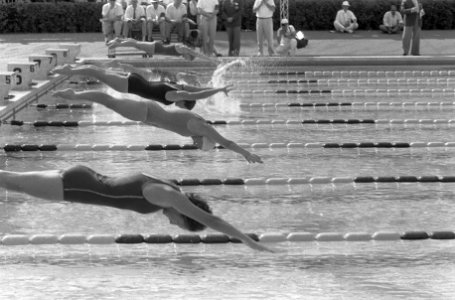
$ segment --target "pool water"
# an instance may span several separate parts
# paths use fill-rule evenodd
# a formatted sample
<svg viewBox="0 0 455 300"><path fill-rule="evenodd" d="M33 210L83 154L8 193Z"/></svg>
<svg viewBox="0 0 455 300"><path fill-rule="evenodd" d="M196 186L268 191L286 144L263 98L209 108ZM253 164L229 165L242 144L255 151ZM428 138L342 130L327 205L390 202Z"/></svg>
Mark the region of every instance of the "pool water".
<svg viewBox="0 0 455 300"><path fill-rule="evenodd" d="M11 299L73 298L84 299L120 299L128 297L136 299L453 299L455 280L455 240L426 240L416 241L318 242L286 242L270 244L279 252L271 254L255 252L240 244L225 244L51 245L0 246L0 281L5 288L0 290L0 298ZM227 186L187 186L184 190L201 194L208 199L215 213L247 233L290 232L390 232L452 230L453 222L455 183L357 183L351 184ZM263 158L265 164L249 164L240 156L227 150L199 151L95 151L5 152L0 155L0 164L5 170L20 171L58 169L80 164L88 165L100 173L114 175L138 171L169 179L196 178L282 178L384 176L454 176L453 147L434 147L329 149L317 148L255 148L250 150ZM411 119L453 119L453 93L435 91L451 77L438 72L441 67L433 67L433 80L423 81L431 73L403 72L390 67L381 67L384 72L375 77L372 68L347 68L351 78L358 74L367 74L378 83L334 88L344 90L344 94L280 94L254 95L251 90L273 90L278 88L268 83L269 77L275 80L305 79L304 75L288 75L260 76L263 71L286 72L287 68L246 65L216 78L210 78L210 70L203 74L206 82L210 79L218 85L233 83L238 89L228 97L220 94L198 103L194 111L209 120ZM0 234L120 234L183 233L160 214L149 216L109 208L59 202L51 202L12 192L1 191L0 210ZM444 142L455 142L452 122L432 124L272 124L216 125L216 129L228 139L249 145L257 143ZM50 127L14 126L0 126L0 144L101 144L134 145L192 143L189 138L144 125L118 126ZM92 109L38 109L32 105L15 115L16 120L102 121L125 120L117 114L99 105L94 105ZM331 107L327 108L271 107L246 107L252 103L398 102L445 103L437 105ZM421 93L403 93L390 97L370 92L348 97L354 89L396 89L396 84L383 85L386 73L391 78L420 82ZM323 79L338 78L337 68L312 68ZM68 81L56 89L67 87L105 89L103 85L74 84ZM303 87L288 83L280 86L279 90L318 89L316 84ZM39 103L52 104L65 102L48 93L39 99ZM245 73L257 79L255 83L245 82ZM309 71L295 66L292 70Z"/></svg>

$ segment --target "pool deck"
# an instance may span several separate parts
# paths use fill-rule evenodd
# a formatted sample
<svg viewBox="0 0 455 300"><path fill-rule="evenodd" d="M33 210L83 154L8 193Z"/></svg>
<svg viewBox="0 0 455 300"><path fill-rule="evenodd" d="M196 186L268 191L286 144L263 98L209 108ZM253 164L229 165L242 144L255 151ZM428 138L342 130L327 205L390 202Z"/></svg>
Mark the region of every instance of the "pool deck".
<svg viewBox="0 0 455 300"><path fill-rule="evenodd" d="M283 64L312 66L337 65L351 66L356 65L443 65L450 68L455 65L455 30L434 30L432 31L423 31L421 38L421 56L402 56L401 43L401 35L391 35L383 34L378 31L358 31L352 35L346 34L334 33L327 31L311 31L305 32L306 36L310 41L308 47L298 50L298 55L292 58L280 57L272 57L254 58L257 52L255 32L242 32L241 57L252 57L256 60ZM82 46L79 58L92 59L107 59L107 49L103 41L101 33L45 34L6 34L0 35L0 72L6 71L8 62L17 61L27 61L29 55L38 54L44 54L46 49L58 47L59 43L78 43ZM16 96L8 101L0 101L0 119L4 120L9 115L4 112L19 108L37 95L38 91L53 85L55 78L50 78L48 82L39 83L28 92L11 92ZM216 47L221 54L226 54L227 50L226 32L217 32ZM149 59L151 63L159 64L167 61L166 66L172 61L178 64L185 64L184 61L174 58L169 59L163 56ZM122 56L122 59L133 59L138 60L140 56Z"/></svg>

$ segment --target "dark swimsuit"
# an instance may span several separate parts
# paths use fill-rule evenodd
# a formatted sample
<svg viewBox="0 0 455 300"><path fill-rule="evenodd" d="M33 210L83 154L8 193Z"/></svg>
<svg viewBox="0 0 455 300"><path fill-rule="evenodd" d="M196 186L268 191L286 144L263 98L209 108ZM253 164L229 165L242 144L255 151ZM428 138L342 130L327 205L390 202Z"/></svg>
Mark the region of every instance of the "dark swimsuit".
<svg viewBox="0 0 455 300"><path fill-rule="evenodd" d="M144 214L155 212L163 208L152 204L144 198L142 191L144 184L151 182L166 184L177 190L179 189L170 183L146 175L141 173L136 173L128 175L112 177L102 175L85 166L79 165L63 171L62 175L64 194L64 200L74 202L106 206L129 210Z"/></svg>
<svg viewBox="0 0 455 300"><path fill-rule="evenodd" d="M166 100L166 92L180 90L182 89L177 85L172 84L164 82L158 82L148 81L141 76L135 73L130 73L128 77L128 93L136 94L144 98L151 99L159 102L165 105L170 105L174 103L170 101Z"/></svg>

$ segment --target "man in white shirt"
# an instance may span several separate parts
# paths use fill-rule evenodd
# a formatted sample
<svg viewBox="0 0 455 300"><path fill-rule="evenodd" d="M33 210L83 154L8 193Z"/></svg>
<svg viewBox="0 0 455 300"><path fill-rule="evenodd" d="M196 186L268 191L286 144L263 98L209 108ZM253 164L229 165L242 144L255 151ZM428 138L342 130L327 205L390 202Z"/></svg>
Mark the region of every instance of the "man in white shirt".
<svg viewBox="0 0 455 300"><path fill-rule="evenodd" d="M397 9L396 5L391 5L391 7L390 11L386 12L384 15L383 20L383 24L379 27L382 32L390 34L395 33L402 30L403 28L403 20L401 14L397 10Z"/></svg>
<svg viewBox="0 0 455 300"><path fill-rule="evenodd" d="M166 41L165 22L165 7L159 4L158 0L151 0L151 5L148 5L146 9L147 34L147 41L153 41L152 34L154 27L159 26L162 41Z"/></svg>
<svg viewBox="0 0 455 300"><path fill-rule="evenodd" d="M165 14L166 18L166 44L170 43L171 37L171 32L175 29L178 35L178 41L181 42L185 41L188 37L189 33L189 26L187 16L187 9L186 5L182 3L182 0L174 0L174 2L167 5Z"/></svg>
<svg viewBox="0 0 455 300"><path fill-rule="evenodd" d="M123 9L121 5L114 0L109 0L109 2L103 5L102 10L102 20L101 18L102 26L102 31L104 35L106 44L113 39L113 32L116 38L120 36L122 27L122 23Z"/></svg>
<svg viewBox="0 0 455 300"><path fill-rule="evenodd" d="M199 29L202 35L202 51L205 55L210 56L214 55L214 46L216 34L217 26L217 15L219 11L219 0L198 0L197 6L198 12L200 16Z"/></svg>
<svg viewBox="0 0 455 300"><path fill-rule="evenodd" d="M348 1L343 1L342 5L342 9L337 12L336 18L334 22L334 26L335 28L338 32L342 32L353 33L358 27L357 19L352 11L349 10L350 5Z"/></svg>
<svg viewBox="0 0 455 300"><path fill-rule="evenodd" d="M131 32L133 28L137 28L137 27L141 28L142 34L142 41L145 41L146 37L146 16L144 7L138 4L138 0L131 0L131 4L127 6L124 16L124 23L123 34L126 38L130 32Z"/></svg>
<svg viewBox="0 0 455 300"><path fill-rule="evenodd" d="M268 47L268 53L270 56L274 55L273 42L273 14L275 10L275 5L273 0L255 0L253 7L253 11L256 15L257 19L256 24L256 28L258 48L258 56L263 56L263 47L264 39L268 40L267 41Z"/></svg>

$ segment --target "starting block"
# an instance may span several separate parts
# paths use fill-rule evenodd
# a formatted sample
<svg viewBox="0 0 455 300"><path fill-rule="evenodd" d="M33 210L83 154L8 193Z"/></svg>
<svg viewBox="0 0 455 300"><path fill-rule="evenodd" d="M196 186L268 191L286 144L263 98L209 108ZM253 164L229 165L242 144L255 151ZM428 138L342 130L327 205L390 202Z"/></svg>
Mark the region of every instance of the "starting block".
<svg viewBox="0 0 455 300"><path fill-rule="evenodd" d="M37 62L13 62L7 64L7 70L10 71L15 72L16 78L15 84L12 85L12 90L29 90L32 83L32 79L36 77L35 73L37 69Z"/></svg>
<svg viewBox="0 0 455 300"><path fill-rule="evenodd" d="M36 73L36 79L45 80L47 79L50 71L55 67L56 63L56 59L51 55L31 55L33 56L29 56L29 61L31 62L35 62L39 65L38 66Z"/></svg>
<svg viewBox="0 0 455 300"><path fill-rule="evenodd" d="M11 89L16 80L15 76L15 72L0 72L0 101L8 100L9 96L9 92Z"/></svg>
<svg viewBox="0 0 455 300"><path fill-rule="evenodd" d="M56 65L63 65L67 63L71 63L68 53L69 53L69 50L68 49L56 48L48 48L50 49L46 49L45 52L47 55L51 55L55 57L56 61Z"/></svg>
<svg viewBox="0 0 455 300"><path fill-rule="evenodd" d="M76 59L79 54L80 54L81 50L81 45L76 43L61 43L63 44L59 44L59 48L66 49L69 51L68 54L68 63L73 63Z"/></svg>

